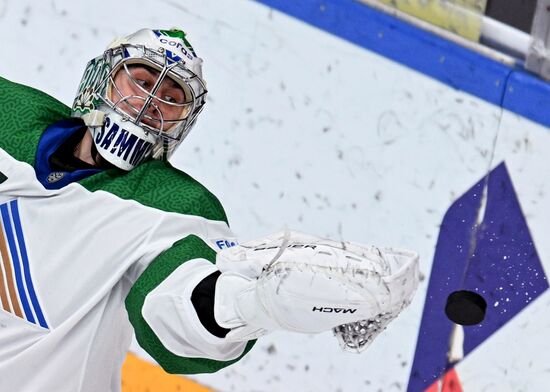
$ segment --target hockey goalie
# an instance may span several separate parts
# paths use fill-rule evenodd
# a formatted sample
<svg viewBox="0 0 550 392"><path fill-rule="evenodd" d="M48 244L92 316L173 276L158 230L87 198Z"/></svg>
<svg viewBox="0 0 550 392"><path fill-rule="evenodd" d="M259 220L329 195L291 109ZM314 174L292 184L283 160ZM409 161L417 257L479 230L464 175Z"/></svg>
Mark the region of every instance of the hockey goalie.
<svg viewBox="0 0 550 392"><path fill-rule="evenodd" d="M120 369L133 334L144 349L169 373L184 374L213 372L236 361L246 354L258 338L275 330L314 333L333 330L344 349L361 352L409 304L418 284L418 256L411 251L331 241L287 230L240 245L230 230L221 204L204 186L169 164L168 159L189 132L205 104L207 92L199 59L183 31L145 29L113 41L104 53L88 63L71 109L41 92L0 78L0 377L0 391L120 391Z"/></svg>

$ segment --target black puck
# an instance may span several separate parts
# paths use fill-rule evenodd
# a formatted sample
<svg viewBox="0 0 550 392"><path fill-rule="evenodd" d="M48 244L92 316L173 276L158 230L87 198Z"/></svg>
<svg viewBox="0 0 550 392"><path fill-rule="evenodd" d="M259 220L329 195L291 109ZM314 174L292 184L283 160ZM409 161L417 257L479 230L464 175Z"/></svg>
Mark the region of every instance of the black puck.
<svg viewBox="0 0 550 392"><path fill-rule="evenodd" d="M486 313L487 304L482 296L474 292L466 290L454 291L448 296L445 308L445 313L449 320L464 326L476 325L483 321Z"/></svg>

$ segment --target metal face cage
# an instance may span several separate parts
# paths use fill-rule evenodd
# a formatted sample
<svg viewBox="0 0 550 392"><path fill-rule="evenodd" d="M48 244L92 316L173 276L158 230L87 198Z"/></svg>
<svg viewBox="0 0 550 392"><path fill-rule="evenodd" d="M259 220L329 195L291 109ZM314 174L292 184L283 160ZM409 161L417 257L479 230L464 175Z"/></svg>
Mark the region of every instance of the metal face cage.
<svg viewBox="0 0 550 392"><path fill-rule="evenodd" d="M121 115L124 119L142 128L146 134L151 133L157 137L158 141L153 149L152 158L167 160L191 130L206 101L207 90L203 79L187 67L185 60L162 48L153 50L141 45L123 44L105 51L103 55L93 60L88 64L73 106L73 115L81 116L94 110L105 111L111 110ZM156 95L165 79L170 79L182 89L185 97L183 102L172 102ZM142 66L155 73L155 84L145 89L132 75L131 68ZM134 84L136 93L125 96L115 82L115 78L118 72L124 72L129 81ZM173 118L167 118L160 106L174 108L180 114Z"/></svg>

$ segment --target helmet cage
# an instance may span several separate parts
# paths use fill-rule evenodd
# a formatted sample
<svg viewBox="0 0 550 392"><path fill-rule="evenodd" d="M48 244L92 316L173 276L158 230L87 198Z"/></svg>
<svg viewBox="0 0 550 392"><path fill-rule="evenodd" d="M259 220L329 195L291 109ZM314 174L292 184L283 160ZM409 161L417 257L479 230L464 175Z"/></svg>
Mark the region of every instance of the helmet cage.
<svg viewBox="0 0 550 392"><path fill-rule="evenodd" d="M143 45L122 44L105 51L103 55L91 60L88 64L73 106L73 114L81 116L94 110L107 111L111 110L121 115L124 121L128 121L142 128L146 134L152 133L157 139L151 155L155 159L168 159L177 147L186 137L204 106L207 92L205 84L201 77L187 67L184 59L163 48L152 50ZM184 91L185 99L182 103L171 102L155 95L166 78L173 80ZM159 73L154 84L150 89L144 88L132 75L129 68L134 65L140 65L148 67ZM115 75L119 72L125 72L130 81L139 89L141 95L124 95L115 83ZM158 104L181 108L178 118L166 118ZM140 108L135 106L136 101L144 101Z"/></svg>

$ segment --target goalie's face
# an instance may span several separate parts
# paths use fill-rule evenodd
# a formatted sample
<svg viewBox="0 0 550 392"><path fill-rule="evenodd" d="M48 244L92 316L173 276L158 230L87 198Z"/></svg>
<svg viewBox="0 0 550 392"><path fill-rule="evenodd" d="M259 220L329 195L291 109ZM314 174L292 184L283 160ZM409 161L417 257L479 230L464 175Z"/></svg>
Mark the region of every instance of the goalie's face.
<svg viewBox="0 0 550 392"><path fill-rule="evenodd" d="M189 112L189 102L190 98L181 85L169 77L164 77L159 85L160 72L151 67L143 65L127 65L118 70L114 76L110 93L112 102L128 115L134 119L139 116L141 122L153 128L167 132L176 124L185 119Z"/></svg>

